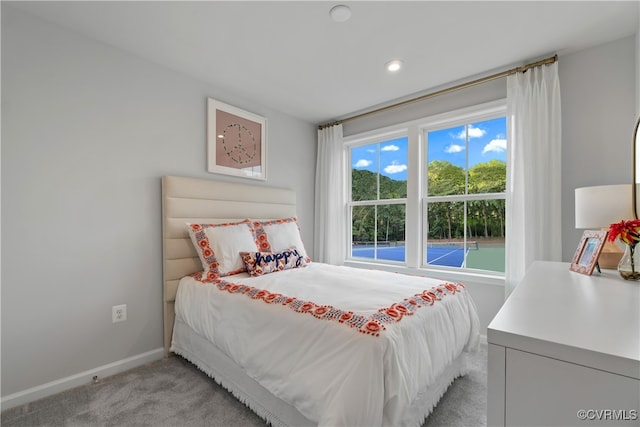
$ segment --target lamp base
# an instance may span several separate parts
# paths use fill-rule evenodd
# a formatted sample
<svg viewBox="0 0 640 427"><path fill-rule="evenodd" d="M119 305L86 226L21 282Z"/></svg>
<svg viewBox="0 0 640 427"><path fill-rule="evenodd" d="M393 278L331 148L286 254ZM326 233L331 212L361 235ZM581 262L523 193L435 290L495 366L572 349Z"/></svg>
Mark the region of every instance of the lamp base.
<svg viewBox="0 0 640 427"><path fill-rule="evenodd" d="M607 240L604 245L602 251L599 256L598 261L601 268L608 269L617 269L619 263L624 253L625 252L621 249L614 243Z"/></svg>

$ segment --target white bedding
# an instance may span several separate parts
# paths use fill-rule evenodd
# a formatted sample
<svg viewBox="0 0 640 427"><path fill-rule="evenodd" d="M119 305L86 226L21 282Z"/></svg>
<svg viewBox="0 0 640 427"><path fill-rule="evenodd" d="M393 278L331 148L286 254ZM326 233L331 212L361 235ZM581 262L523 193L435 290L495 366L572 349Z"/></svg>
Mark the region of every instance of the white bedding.
<svg viewBox="0 0 640 427"><path fill-rule="evenodd" d="M453 361L478 348L479 324L475 307L467 291L460 285L445 285L441 280L313 263L305 267L260 276L236 275L224 279L246 287L236 287L200 282L191 277L181 279L176 299L176 322L183 322L200 336L211 342L236 363L252 378L278 398L293 406L305 417L322 425L343 426L420 425L432 408L427 406L423 411L408 410L417 399L429 391L429 387ZM379 312L397 303L410 309L406 315L397 314L401 307L386 316ZM354 326L339 321L339 315L347 313L361 322ZM283 305L284 296L294 298ZM327 321L327 313L336 315ZM423 297L423 291L433 291Z"/></svg>

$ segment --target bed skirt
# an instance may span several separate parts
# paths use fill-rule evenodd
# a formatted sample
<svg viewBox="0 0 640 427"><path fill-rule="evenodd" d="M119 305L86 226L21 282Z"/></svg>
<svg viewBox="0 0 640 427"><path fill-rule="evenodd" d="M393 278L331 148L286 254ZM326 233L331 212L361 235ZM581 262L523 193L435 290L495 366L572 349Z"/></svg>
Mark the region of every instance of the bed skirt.
<svg viewBox="0 0 640 427"><path fill-rule="evenodd" d="M316 426L317 422L310 420L304 416L294 407L274 395L256 381L245 374L243 370L232 360L211 343L192 330L187 324L176 318L174 326L171 351L189 361L227 390L259 416L271 425L276 427L301 426ZM431 386L421 392L403 418L403 426L421 426L448 388L457 377L464 375L468 372L468 365L465 351L451 363L436 379Z"/></svg>

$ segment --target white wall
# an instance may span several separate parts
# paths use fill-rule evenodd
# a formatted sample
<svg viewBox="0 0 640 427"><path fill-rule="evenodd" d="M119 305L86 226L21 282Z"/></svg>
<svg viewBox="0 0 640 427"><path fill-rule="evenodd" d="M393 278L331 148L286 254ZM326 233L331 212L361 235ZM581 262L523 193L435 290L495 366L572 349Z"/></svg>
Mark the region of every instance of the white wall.
<svg viewBox="0 0 640 427"><path fill-rule="evenodd" d="M632 183L632 133L635 120L635 87L637 77L635 35L623 39L561 57L559 67L562 104L562 200L563 258L566 262L571 260L583 231L575 229L575 214L574 189L582 186Z"/></svg>
<svg viewBox="0 0 640 427"><path fill-rule="evenodd" d="M160 176L181 175L235 181L296 189L300 223L307 248L312 248L316 136L315 126L244 99L237 98L222 87L213 87L24 14L2 4L2 331L2 398L57 380L162 348L162 313L161 225ZM223 177L206 173L206 97L210 96L264 116L268 119L268 180L264 182ZM128 321L115 324L111 323L111 306L127 303Z"/></svg>

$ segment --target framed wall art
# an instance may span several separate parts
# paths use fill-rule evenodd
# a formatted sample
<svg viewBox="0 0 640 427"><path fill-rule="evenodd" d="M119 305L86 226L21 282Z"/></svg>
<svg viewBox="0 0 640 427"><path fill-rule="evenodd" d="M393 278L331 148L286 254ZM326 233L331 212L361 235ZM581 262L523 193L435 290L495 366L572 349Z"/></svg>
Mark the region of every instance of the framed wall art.
<svg viewBox="0 0 640 427"><path fill-rule="evenodd" d="M608 234L608 231L597 231L585 230L575 253L570 266L570 270L587 275L591 275L596 265Z"/></svg>
<svg viewBox="0 0 640 427"><path fill-rule="evenodd" d="M230 175L261 180L266 180L266 122L265 118L211 98L207 98L207 140L208 172Z"/></svg>

